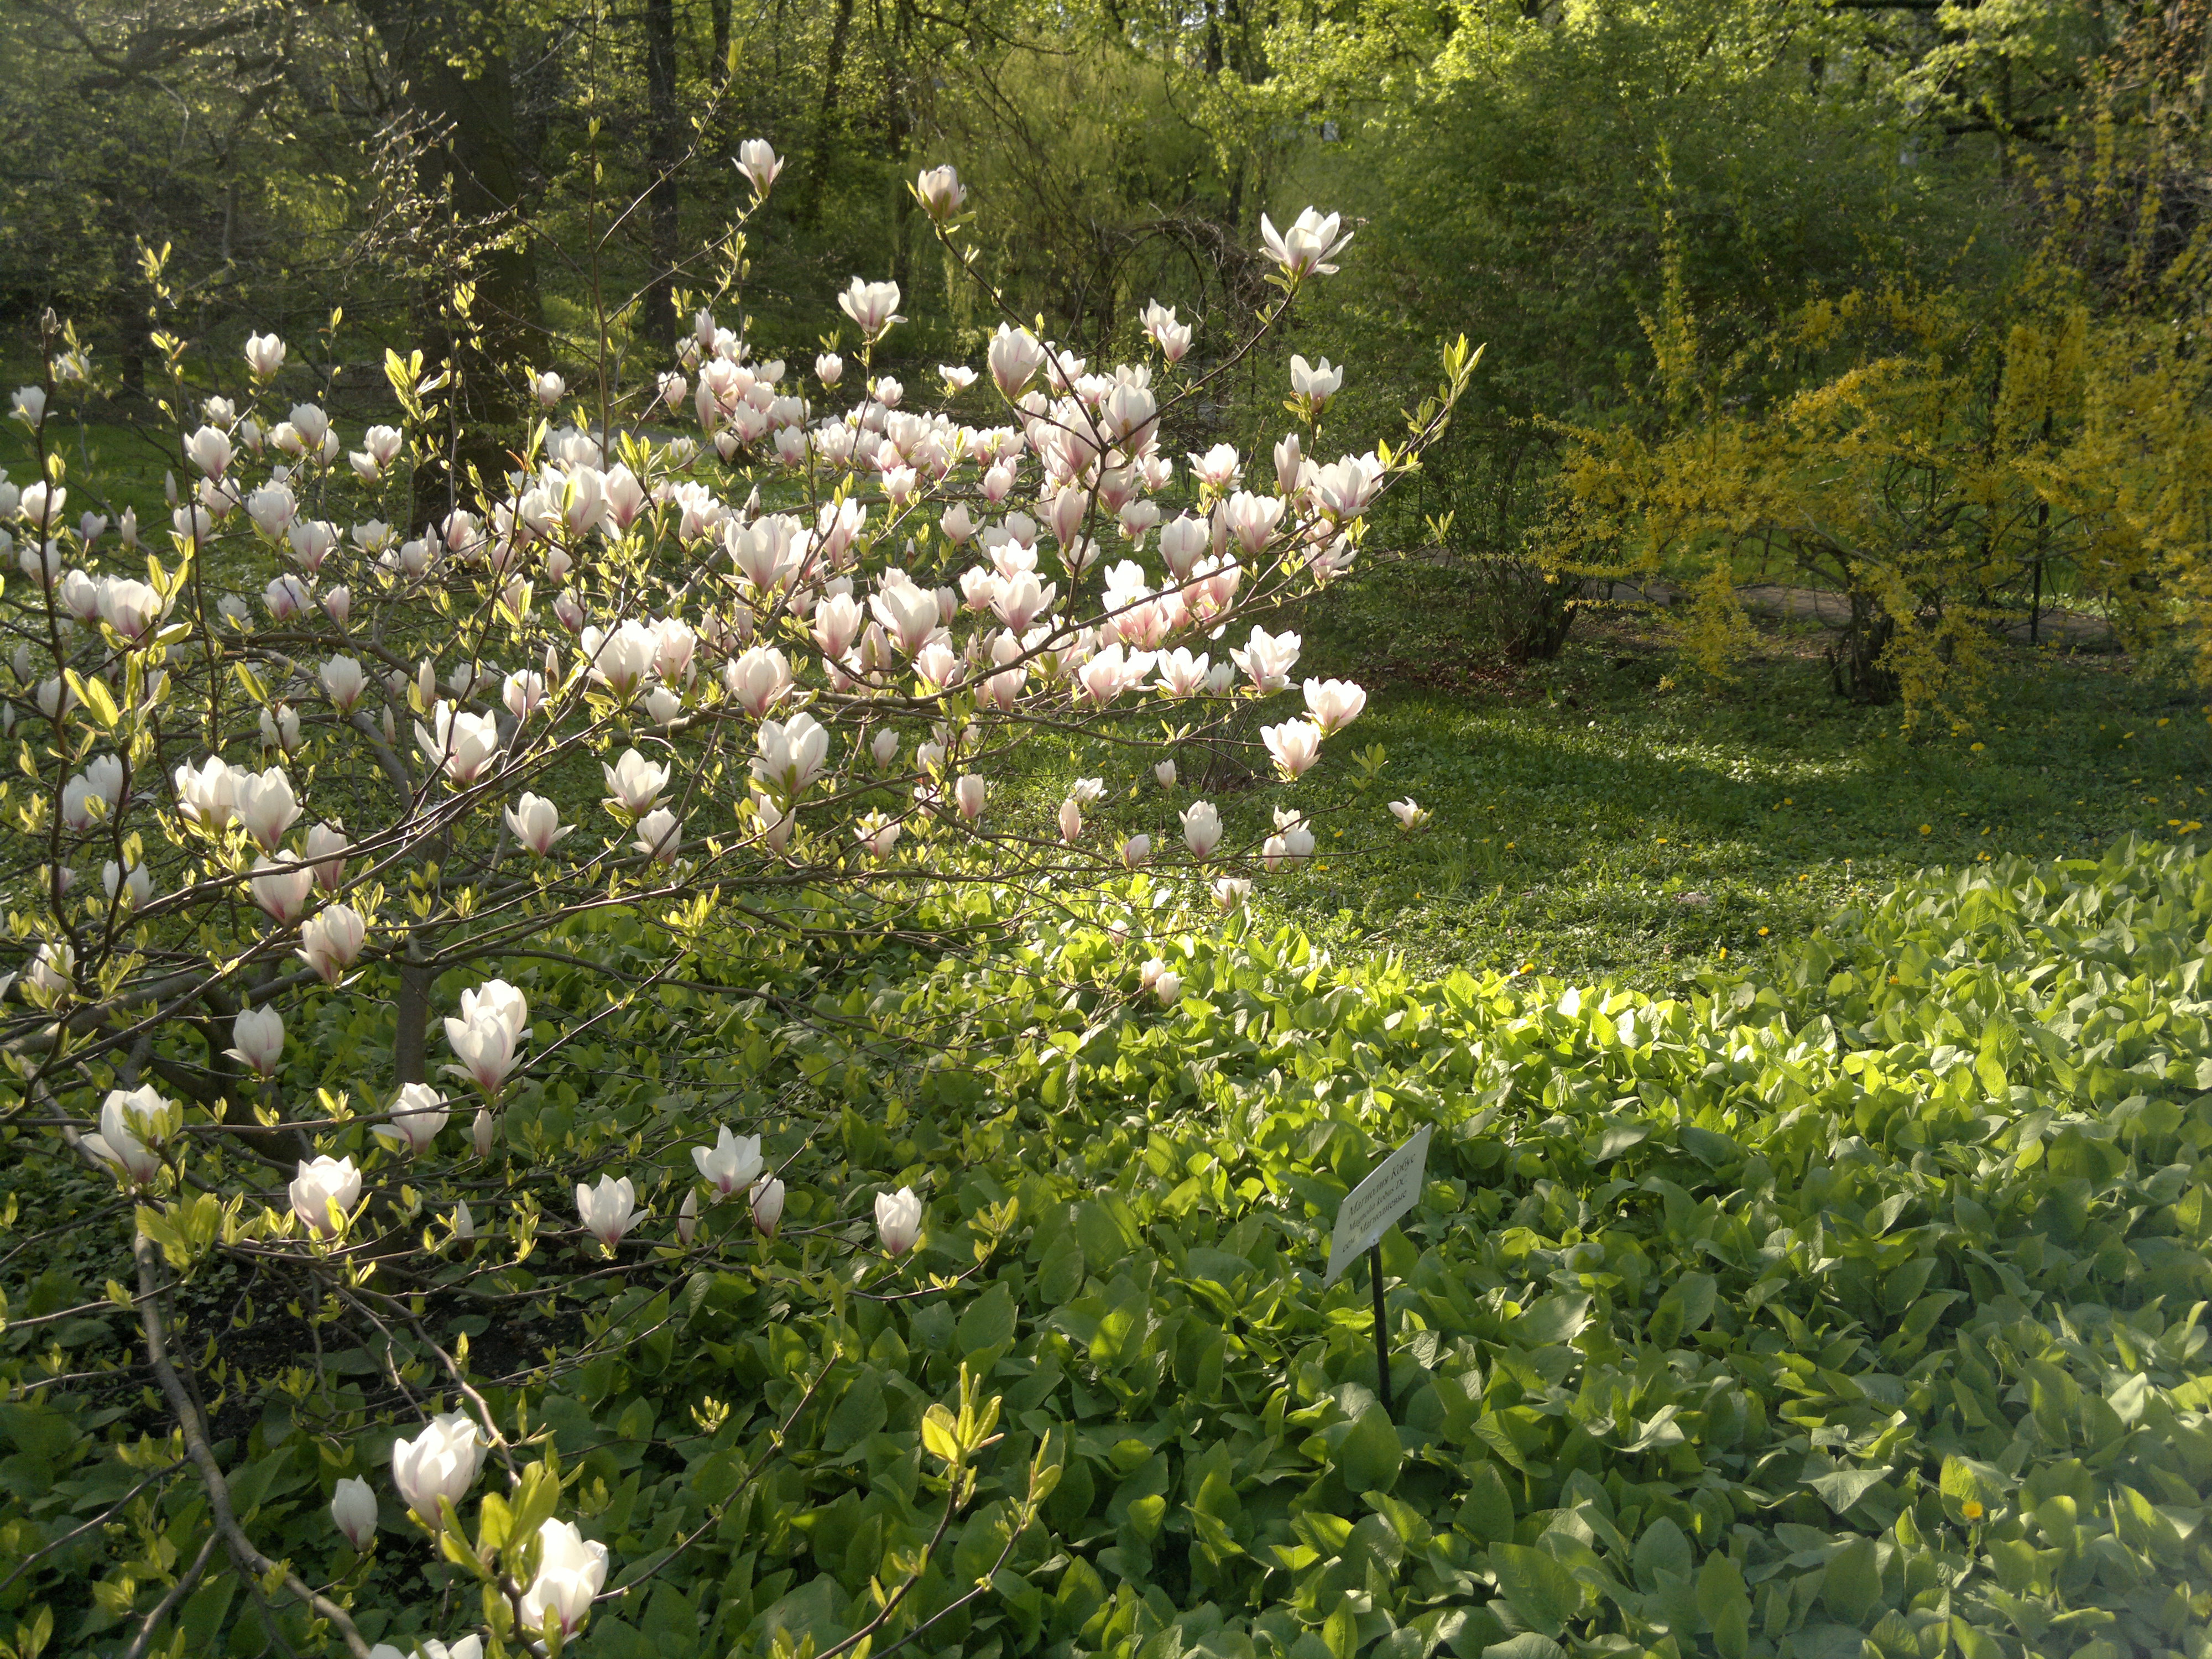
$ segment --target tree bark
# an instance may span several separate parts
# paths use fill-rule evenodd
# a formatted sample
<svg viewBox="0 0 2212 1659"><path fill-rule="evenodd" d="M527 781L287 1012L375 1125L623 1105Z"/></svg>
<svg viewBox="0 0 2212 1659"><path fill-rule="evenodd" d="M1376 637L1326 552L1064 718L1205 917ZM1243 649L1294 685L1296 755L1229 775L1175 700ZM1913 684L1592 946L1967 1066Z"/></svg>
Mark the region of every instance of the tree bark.
<svg viewBox="0 0 2212 1659"><path fill-rule="evenodd" d="M426 359L451 367L456 433L445 468L424 467L417 472L415 507L418 522L435 519L466 497L470 470L495 479L502 468L509 428L522 416L525 374L542 344L543 324L535 251L520 227L526 168L516 137L514 96L502 14L496 3L447 5L438 0L362 0L362 7L398 71L404 97L425 129L416 180L432 215L422 231L431 260L447 262L418 299L419 326Z"/></svg>
<svg viewBox="0 0 2212 1659"><path fill-rule="evenodd" d="M713 60L708 68L709 84L718 94L726 84L729 71L728 58L731 34L731 0L709 0L709 8L713 48Z"/></svg>
<svg viewBox="0 0 2212 1659"><path fill-rule="evenodd" d="M840 80L845 59L854 9L853 0L837 0L825 63L821 100L811 146L799 214L800 222L811 228L818 226L832 138L831 128L837 112Z"/></svg>
<svg viewBox="0 0 2212 1659"><path fill-rule="evenodd" d="M652 275L645 294L644 326L651 344L662 348L673 347L678 333L675 268L678 259L679 196L675 172L680 154L681 136L677 108L675 12L673 0L647 0L644 8L647 90L647 240Z"/></svg>

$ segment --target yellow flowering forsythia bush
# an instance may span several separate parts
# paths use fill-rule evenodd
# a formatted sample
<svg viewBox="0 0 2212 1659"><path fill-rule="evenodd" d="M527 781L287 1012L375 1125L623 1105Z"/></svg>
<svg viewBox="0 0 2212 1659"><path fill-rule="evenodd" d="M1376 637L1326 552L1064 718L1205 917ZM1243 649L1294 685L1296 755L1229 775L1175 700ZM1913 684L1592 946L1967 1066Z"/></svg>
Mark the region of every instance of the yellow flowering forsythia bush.
<svg viewBox="0 0 2212 1659"><path fill-rule="evenodd" d="M2212 475L2207 362L2200 346L2203 258L2194 245L2142 280L2130 305L2100 308L2087 270L2054 245L1996 304L1966 292L1897 283L1806 304L1766 337L1723 362L1701 340L1678 281L1650 330L1667 401L1660 420L1578 430L1562 484L1571 532L1555 552L1563 567L1582 574L1686 578L1694 599L1686 638L1709 672L1721 673L1744 644L1739 585L1777 581L1835 592L1849 606L1828 655L1838 693L1963 725L1978 710L2002 629L2054 599L2102 606L2130 646L2188 651L2209 672L2207 481Z"/></svg>

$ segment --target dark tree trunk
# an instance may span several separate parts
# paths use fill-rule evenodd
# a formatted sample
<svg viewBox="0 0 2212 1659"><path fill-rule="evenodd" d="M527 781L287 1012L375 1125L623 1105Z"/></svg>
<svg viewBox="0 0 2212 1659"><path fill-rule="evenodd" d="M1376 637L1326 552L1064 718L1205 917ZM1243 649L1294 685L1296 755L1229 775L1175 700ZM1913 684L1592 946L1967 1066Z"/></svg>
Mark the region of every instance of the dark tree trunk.
<svg viewBox="0 0 2212 1659"><path fill-rule="evenodd" d="M1902 692L1898 676L1883 659L1896 631L1895 619L1874 595L1855 590L1848 593L1852 614L1840 638L1827 650L1835 693L1861 705L1884 706L1898 702Z"/></svg>
<svg viewBox="0 0 2212 1659"><path fill-rule="evenodd" d="M644 325L650 344L660 348L673 347L678 331L676 266L678 259L679 201L676 170L680 155L681 135L677 107L675 15L673 0L646 0L643 15L646 32L648 111L647 163L650 200L647 207L648 257L653 272L645 295Z"/></svg>
<svg viewBox="0 0 2212 1659"><path fill-rule="evenodd" d="M708 70L710 85L718 94L726 85L729 71L728 61L731 32L731 0L710 0L709 7L713 47L713 59Z"/></svg>
<svg viewBox="0 0 2212 1659"><path fill-rule="evenodd" d="M912 55L911 8L902 3L895 8L892 50L885 53L885 110L888 147L894 168L892 280L910 294L914 285L911 260L913 197L905 187L911 155L913 129L912 87L905 69Z"/></svg>
<svg viewBox="0 0 2212 1659"><path fill-rule="evenodd" d="M417 180L434 217L422 229L426 251L434 260L460 252L421 296L419 326L426 360L451 367L456 438L448 449L449 470L425 467L417 472L415 505L418 520L435 518L470 495L469 472L492 480L501 471L511 434L522 413L525 373L542 345L542 314L534 250L526 236L514 234L522 213L523 159L517 146L514 100L503 17L495 5L441 5L438 0L362 0L362 10L376 30L403 83L403 94L425 129ZM464 285L471 290L465 313L455 303Z"/></svg>
<svg viewBox="0 0 2212 1659"><path fill-rule="evenodd" d="M799 215L800 221L811 228L818 226L839 98L840 84L849 35L854 8L853 0L837 0L824 70L820 106L812 140Z"/></svg>

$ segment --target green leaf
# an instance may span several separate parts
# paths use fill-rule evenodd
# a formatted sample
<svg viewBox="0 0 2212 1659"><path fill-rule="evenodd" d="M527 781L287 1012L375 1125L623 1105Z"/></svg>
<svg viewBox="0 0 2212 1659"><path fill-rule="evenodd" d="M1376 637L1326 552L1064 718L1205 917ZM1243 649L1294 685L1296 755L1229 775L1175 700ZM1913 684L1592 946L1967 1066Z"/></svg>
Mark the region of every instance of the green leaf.
<svg viewBox="0 0 2212 1659"><path fill-rule="evenodd" d="M1509 1325L1507 1334L1511 1341L1532 1350L1568 1343L1589 1322L1592 1297L1583 1293L1549 1294L1533 1304Z"/></svg>
<svg viewBox="0 0 2212 1659"><path fill-rule="evenodd" d="M929 1453L949 1466L959 1462L962 1455L957 1429L957 1419L951 1411L941 1404L933 1404L924 1414L921 1427L923 1443Z"/></svg>
<svg viewBox="0 0 2212 1659"><path fill-rule="evenodd" d="M1482 1650L1482 1659L1566 1659L1565 1650L1559 1643L1534 1632L1523 1632L1502 1643L1486 1645Z"/></svg>
<svg viewBox="0 0 2212 1659"><path fill-rule="evenodd" d="M1717 1552L1707 1557L1696 1578L1696 1601L1699 1613L1713 1633L1724 1659L1742 1659L1748 1648L1750 1597L1739 1565L1726 1554Z"/></svg>
<svg viewBox="0 0 2212 1659"><path fill-rule="evenodd" d="M963 1358L973 1356L986 1349L1000 1347L1011 1342L1017 1328L1017 1312L1012 1294L1004 1283L994 1283L983 1295L975 1298L962 1313L955 1335Z"/></svg>
<svg viewBox="0 0 2212 1659"><path fill-rule="evenodd" d="M1868 1616L1881 1600L1881 1588L1875 1540L1863 1536L1856 1538L1827 1562L1822 1581L1821 1601L1837 1619L1856 1628L1865 1629Z"/></svg>
<svg viewBox="0 0 2212 1659"><path fill-rule="evenodd" d="M1838 1516L1845 1515L1887 1477L1885 1470L1846 1469L1830 1472L1806 1481Z"/></svg>
<svg viewBox="0 0 2212 1659"><path fill-rule="evenodd" d="M1688 1538L1673 1520L1662 1516L1645 1528L1633 1552L1632 1559L1638 1582L1646 1590L1657 1588L1657 1574L1663 1572L1686 1580L1693 1566L1693 1552Z"/></svg>
<svg viewBox="0 0 2212 1659"><path fill-rule="evenodd" d="M1514 1534L1516 1511L1513 1498L1497 1465L1485 1461L1468 1480L1466 1494L1458 1510L1455 1523L1457 1528L1481 1542L1510 1542Z"/></svg>
<svg viewBox="0 0 2212 1659"><path fill-rule="evenodd" d="M1388 1492L1395 1482L1405 1454L1398 1430L1377 1404L1365 1409L1336 1449L1335 1462L1347 1488L1356 1493L1372 1490Z"/></svg>
<svg viewBox="0 0 2212 1659"><path fill-rule="evenodd" d="M1556 1638L1581 1605L1582 1587L1552 1555L1538 1548L1501 1543L1492 1547L1489 1558L1501 1592L1516 1613L1529 1628Z"/></svg>

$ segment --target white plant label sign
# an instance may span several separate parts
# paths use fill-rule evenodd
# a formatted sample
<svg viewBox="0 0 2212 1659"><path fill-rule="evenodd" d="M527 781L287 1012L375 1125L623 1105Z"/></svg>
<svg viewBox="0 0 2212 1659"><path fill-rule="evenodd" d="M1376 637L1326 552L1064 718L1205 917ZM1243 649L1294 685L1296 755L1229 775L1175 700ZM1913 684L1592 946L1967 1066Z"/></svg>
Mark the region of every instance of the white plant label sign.
<svg viewBox="0 0 2212 1659"><path fill-rule="evenodd" d="M1334 1284L1351 1265L1379 1241L1383 1232L1417 1201L1422 1190L1431 1126L1424 1126L1406 1143L1383 1160L1345 1200L1340 1207L1323 1288Z"/></svg>

